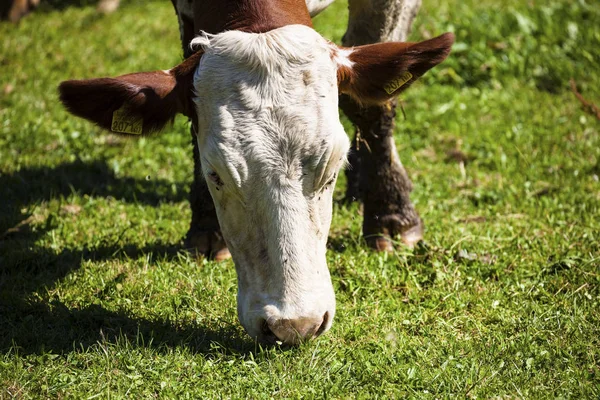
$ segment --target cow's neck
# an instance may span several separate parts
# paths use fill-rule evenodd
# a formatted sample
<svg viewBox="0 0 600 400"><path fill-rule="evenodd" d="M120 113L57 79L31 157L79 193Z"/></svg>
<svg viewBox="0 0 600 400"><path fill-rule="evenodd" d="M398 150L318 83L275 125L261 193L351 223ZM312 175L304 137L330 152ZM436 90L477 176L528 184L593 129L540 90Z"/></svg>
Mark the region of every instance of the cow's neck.
<svg viewBox="0 0 600 400"><path fill-rule="evenodd" d="M216 0L196 1L194 5L194 23L196 32L203 31L216 34L228 30L239 30L249 32L266 32L286 25L297 24L312 26L311 20L304 0Z"/></svg>

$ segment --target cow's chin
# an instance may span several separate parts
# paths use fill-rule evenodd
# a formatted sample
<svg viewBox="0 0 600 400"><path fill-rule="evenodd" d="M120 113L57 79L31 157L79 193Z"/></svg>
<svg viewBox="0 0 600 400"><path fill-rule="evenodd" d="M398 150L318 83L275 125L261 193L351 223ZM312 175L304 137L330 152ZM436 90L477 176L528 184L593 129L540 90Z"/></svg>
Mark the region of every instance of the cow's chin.
<svg viewBox="0 0 600 400"><path fill-rule="evenodd" d="M238 264L235 253L234 258L238 275L238 317L243 327L252 338L263 344L278 344L295 345L317 337L330 329L335 313L335 296L329 273L326 264L300 267L293 268L289 265L283 273L255 273L260 267L256 268L242 262ZM286 276L282 281L278 281L274 276Z"/></svg>

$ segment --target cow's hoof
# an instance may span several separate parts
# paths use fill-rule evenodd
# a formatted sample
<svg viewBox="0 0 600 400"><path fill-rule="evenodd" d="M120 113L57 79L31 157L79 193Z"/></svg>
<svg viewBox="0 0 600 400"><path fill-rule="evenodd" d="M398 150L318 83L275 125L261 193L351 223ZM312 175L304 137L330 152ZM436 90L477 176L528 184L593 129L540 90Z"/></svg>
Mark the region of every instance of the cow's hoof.
<svg viewBox="0 0 600 400"><path fill-rule="evenodd" d="M373 249L377 251L384 252L393 252L394 248L391 238L381 235L371 235L365 238L368 246Z"/></svg>
<svg viewBox="0 0 600 400"><path fill-rule="evenodd" d="M201 255L217 261L222 261L231 258L231 255L223 238L220 232L211 231L205 232L188 233L185 242L185 248L192 253L197 255Z"/></svg>
<svg viewBox="0 0 600 400"><path fill-rule="evenodd" d="M394 252L394 243L392 238L397 238L406 246L412 249L417 243L423 239L424 225L420 217L415 224L408 226L403 226L398 223L396 218L389 218L385 218L386 222L394 221L391 223L387 224L387 228L382 229L383 233L366 235L365 236L368 246L378 251L387 252Z"/></svg>
<svg viewBox="0 0 600 400"><path fill-rule="evenodd" d="M421 219L419 217L418 223L414 225L405 230L400 234L402 242L407 246L413 249L419 241L423 240L424 232L424 225Z"/></svg>
<svg viewBox="0 0 600 400"><path fill-rule="evenodd" d="M215 261L222 261L227 260L231 258L231 254L226 246L212 253L211 256Z"/></svg>

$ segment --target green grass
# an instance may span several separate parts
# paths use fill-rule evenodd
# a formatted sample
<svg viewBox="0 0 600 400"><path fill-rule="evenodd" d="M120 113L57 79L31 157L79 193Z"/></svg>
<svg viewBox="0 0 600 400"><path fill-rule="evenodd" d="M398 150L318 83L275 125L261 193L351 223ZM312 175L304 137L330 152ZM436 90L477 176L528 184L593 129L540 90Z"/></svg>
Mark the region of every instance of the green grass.
<svg viewBox="0 0 600 400"><path fill-rule="evenodd" d="M426 244L412 251L399 247L394 255L371 252L361 240L359 206L335 205L328 257L339 306L333 330L319 340L291 349L259 349L243 332L235 313L236 278L233 264L198 261L177 249L191 219L187 197L192 168L188 123L182 117L164 134L143 140L126 140L105 134L90 124L67 114L57 102L56 86L61 80L167 68L181 60L176 19L169 2L129 1L115 15L97 16L92 6L48 8L27 17L19 26L0 23L0 288L0 398L214 398L219 397L466 398L600 398L600 121L585 111L568 86L572 77L585 98L600 105L600 8L595 1L450 0L446 2L425 1L412 32L414 41L452 29L458 37L452 57L402 96L406 119L399 113L396 139L401 157L416 186L412 196L426 224ZM345 26L346 6L342 0L316 19L317 30L339 42ZM459 153L468 160L463 169L451 155ZM342 181L335 198L342 198Z"/></svg>

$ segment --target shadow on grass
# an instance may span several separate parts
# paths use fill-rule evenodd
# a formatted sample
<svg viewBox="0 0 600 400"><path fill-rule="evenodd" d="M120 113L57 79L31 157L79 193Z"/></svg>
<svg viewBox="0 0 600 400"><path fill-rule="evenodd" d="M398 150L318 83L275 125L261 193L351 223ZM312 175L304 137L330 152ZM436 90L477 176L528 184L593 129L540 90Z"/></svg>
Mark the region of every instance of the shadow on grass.
<svg viewBox="0 0 600 400"><path fill-rule="evenodd" d="M0 352L17 351L22 354L60 353L88 347L100 342L115 342L124 338L134 344L160 349L175 346L184 346L195 352L209 353L229 351L252 351L255 345L248 339L243 339L239 327L217 328L183 325L175 321L151 320L129 315L122 311L109 311L98 305L91 305L84 308L71 308L60 302L40 299L37 294L80 267L87 260L99 261L125 256L133 258L150 254L150 261L180 258L178 246L156 243L144 247L104 244L96 248L72 249L56 253L49 249L36 247L36 240L54 228L50 217L43 226L36 225L35 229L28 229L27 219L32 216L26 210L39 203L75 194L79 196L110 197L129 202L157 205L162 202L179 202L187 199L187 188L164 181L149 181L130 178L117 178L104 161L84 162L78 161L51 168L46 167L23 169L13 174L0 175L0 197L3 203L0 208Z"/></svg>
<svg viewBox="0 0 600 400"><path fill-rule="evenodd" d="M70 308L58 301L47 302L31 299L20 299L6 303L3 298L0 311L3 316L3 325L0 329L0 353L17 352L22 355L52 353L56 354L85 350L98 344L114 344L125 341L135 347L150 348L161 351L176 347L183 347L194 353L212 354L235 353L248 353L254 351L255 344L235 327L207 327L193 324L183 325L175 321L151 320L130 315L123 311L110 311L97 304L92 304L82 308Z"/></svg>
<svg viewBox="0 0 600 400"><path fill-rule="evenodd" d="M54 255L47 251L33 251L7 264L3 263L0 274L0 352L17 351L21 354L61 353L86 349L99 343L115 343L125 340L135 346L146 347L163 350L173 347L185 347L193 353L220 354L231 352L246 353L255 350L254 343L242 333L238 326L220 327L210 327L165 320L151 320L131 315L124 311L112 311L95 304L80 308L70 308L61 301L41 299L32 293L41 291L80 267L83 261L108 259L125 254L133 258L142 255L152 254L150 262L154 259L174 259L180 255L176 246L158 244L141 248L130 246L125 248L109 247L92 250L73 251L69 250ZM119 276L113 281L107 287L118 283Z"/></svg>
<svg viewBox="0 0 600 400"><path fill-rule="evenodd" d="M185 201L188 197L187 188L182 184L176 184L163 180L146 180L127 177L119 179L105 161L96 161L90 162L76 161L52 167L25 168L12 174L0 174L0 198L2 202L0 210L0 243L14 236L33 235L28 230L28 220L31 216L28 210L41 202L64 198L73 194L80 197L87 196L111 198L127 202L156 206L163 202L178 202ZM46 220L46 227L38 231L38 236L52 228L52 219ZM29 242L34 242L36 238L26 237Z"/></svg>
<svg viewBox="0 0 600 400"><path fill-rule="evenodd" d="M140 203L155 206L162 202L178 202L186 200L188 196L187 189L184 185L162 180L146 180L127 177L123 178L116 177L112 169L104 160L85 162L79 160L69 163L64 163L54 167L25 168L13 174L0 174L0 197L10 205L20 206L72 194L114 198L122 201Z"/></svg>
<svg viewBox="0 0 600 400"><path fill-rule="evenodd" d="M0 174L0 198L2 202L0 210L0 263L5 269L15 265L26 267L39 264L47 265L62 264L66 259L68 264L86 259L106 259L114 256L119 251L131 257L136 257L143 253L151 252L166 257L171 257L177 253L178 248L158 243L150 247L120 246L109 244L102 244L102 248L84 249L76 254L62 254L58 260L54 254L37 254L35 246L36 241L47 232L55 228L55 221L51 213L42 225L34 223L32 211L36 205L53 200L61 200L71 195L109 198L113 198L124 202L154 206L167 202L178 203L188 199L188 191L186 185L173 183L165 180L149 180L126 177L118 178L104 160L89 162L78 161L61 164L55 167L45 167L25 168L12 174Z"/></svg>

